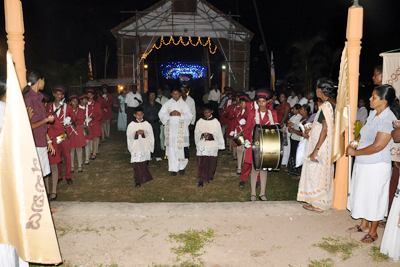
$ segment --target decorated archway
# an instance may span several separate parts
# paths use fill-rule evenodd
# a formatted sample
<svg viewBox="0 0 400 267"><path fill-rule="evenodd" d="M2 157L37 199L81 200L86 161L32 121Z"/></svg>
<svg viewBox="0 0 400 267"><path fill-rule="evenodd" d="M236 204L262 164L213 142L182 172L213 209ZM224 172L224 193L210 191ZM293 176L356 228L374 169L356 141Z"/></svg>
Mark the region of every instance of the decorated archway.
<svg viewBox="0 0 400 267"><path fill-rule="evenodd" d="M198 46L196 45L208 46L210 53L214 53L218 50L224 58L226 67L226 85L241 91L247 90L249 86L250 58L250 42L254 34L231 18L231 16L223 13L209 3L203 0L162 0L144 11L136 12L135 16L115 27L112 31L117 40L118 48L118 72L119 78L133 78L134 82L142 93L144 86L144 59L154 49L160 48L162 45L177 44Z"/></svg>

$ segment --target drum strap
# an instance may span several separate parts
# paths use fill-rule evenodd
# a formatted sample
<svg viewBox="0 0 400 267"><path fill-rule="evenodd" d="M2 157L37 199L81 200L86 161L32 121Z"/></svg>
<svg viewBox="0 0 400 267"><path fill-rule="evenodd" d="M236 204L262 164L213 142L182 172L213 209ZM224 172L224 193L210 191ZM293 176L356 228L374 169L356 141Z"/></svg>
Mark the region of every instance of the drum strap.
<svg viewBox="0 0 400 267"><path fill-rule="evenodd" d="M64 128L66 126L65 117L66 119L67 108L67 104L64 104L64 110L63 114L64 122Z"/></svg>
<svg viewBox="0 0 400 267"><path fill-rule="evenodd" d="M267 109L269 121L270 123L270 125L274 125L275 124L273 119L272 112L268 109ZM256 124L260 124L260 116L259 109L256 109L256 114L255 118Z"/></svg>

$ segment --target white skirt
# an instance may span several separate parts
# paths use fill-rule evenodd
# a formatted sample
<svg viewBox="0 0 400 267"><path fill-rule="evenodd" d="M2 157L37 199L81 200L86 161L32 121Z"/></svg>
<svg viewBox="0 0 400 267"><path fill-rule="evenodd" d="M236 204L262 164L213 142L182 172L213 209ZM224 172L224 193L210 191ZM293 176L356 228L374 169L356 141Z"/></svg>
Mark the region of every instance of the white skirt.
<svg viewBox="0 0 400 267"><path fill-rule="evenodd" d="M400 220L400 184L399 182L395 196L393 200L390 212L387 221L380 248L380 252L386 254L390 257L397 261L399 260L400 254L400 224L399 226Z"/></svg>
<svg viewBox="0 0 400 267"><path fill-rule="evenodd" d="M287 137L287 143L288 145L283 147L283 157L281 165L285 165L285 167L288 163L289 158L290 154L291 145L290 142L290 135L288 132Z"/></svg>
<svg viewBox="0 0 400 267"><path fill-rule="evenodd" d="M43 177L47 176L51 172L50 170L50 166L48 156L47 147L36 147L40 163Z"/></svg>
<svg viewBox="0 0 400 267"><path fill-rule="evenodd" d="M380 221L388 214L389 188L391 176L391 164L387 163L365 164L361 164L355 163L354 165L351 184L347 204L347 209L351 212L351 216L355 219L363 218L369 221Z"/></svg>
<svg viewBox="0 0 400 267"><path fill-rule="evenodd" d="M0 266L9 267L29 267L29 263L26 262L19 257L14 247L10 245L6 244L0 244Z"/></svg>

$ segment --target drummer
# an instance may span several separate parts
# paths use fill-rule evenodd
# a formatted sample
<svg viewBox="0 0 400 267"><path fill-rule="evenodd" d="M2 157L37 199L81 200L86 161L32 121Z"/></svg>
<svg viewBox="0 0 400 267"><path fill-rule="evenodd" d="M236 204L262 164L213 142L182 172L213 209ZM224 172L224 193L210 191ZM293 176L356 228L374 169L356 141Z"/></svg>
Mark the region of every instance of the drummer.
<svg viewBox="0 0 400 267"><path fill-rule="evenodd" d="M246 150L245 161L243 167L243 171L241 176L241 180L244 180L244 177L247 177L251 169L251 197L250 201L256 201L256 182L258 174L260 174L261 188L259 199L263 201L267 201L265 194L266 183L267 177L267 171L262 170L258 171L255 170L253 164L252 150L253 136L252 136L254 127L256 124L265 125L272 125L278 122L277 115L274 110L269 110L267 106L269 99L271 94L266 90L258 90L256 96L258 108L249 112L244 129L245 146Z"/></svg>

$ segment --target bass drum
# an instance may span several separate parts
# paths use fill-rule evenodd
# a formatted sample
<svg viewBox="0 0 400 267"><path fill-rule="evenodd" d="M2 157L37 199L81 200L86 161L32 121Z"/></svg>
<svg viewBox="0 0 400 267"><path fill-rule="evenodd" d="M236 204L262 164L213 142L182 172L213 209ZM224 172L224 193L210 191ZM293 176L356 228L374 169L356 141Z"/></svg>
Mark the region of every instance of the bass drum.
<svg viewBox="0 0 400 267"><path fill-rule="evenodd" d="M256 124L253 130L253 144L252 149L253 163L255 170L266 170L270 171L274 170L279 171L283 157L283 133L280 125L262 125Z"/></svg>

